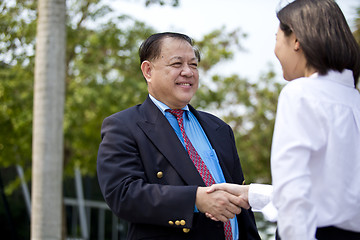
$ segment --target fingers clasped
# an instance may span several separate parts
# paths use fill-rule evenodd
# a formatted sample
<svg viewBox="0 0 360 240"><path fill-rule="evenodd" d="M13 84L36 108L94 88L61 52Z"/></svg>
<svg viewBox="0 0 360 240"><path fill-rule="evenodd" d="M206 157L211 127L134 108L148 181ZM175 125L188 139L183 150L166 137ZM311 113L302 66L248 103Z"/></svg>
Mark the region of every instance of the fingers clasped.
<svg viewBox="0 0 360 240"><path fill-rule="evenodd" d="M207 193L210 194L217 192L219 195L220 193L225 200L224 201L229 203L225 204L224 203L222 214L218 215L214 214L210 212L206 211L206 216L211 219L215 221L220 221L225 222L232 218L241 213L241 208L249 209L250 207L248 200L248 195L249 185L241 185L235 184L224 183L220 184L215 184L207 189Z"/></svg>

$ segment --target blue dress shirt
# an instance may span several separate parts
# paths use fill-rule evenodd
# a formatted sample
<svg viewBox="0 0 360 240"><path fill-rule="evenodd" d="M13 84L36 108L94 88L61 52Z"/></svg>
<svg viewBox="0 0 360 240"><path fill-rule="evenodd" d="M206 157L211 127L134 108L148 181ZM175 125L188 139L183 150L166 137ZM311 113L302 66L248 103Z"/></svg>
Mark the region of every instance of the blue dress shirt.
<svg viewBox="0 0 360 240"><path fill-rule="evenodd" d="M181 110L184 110L183 121L185 132L194 147L207 167L216 183L224 183L226 182L216 154L200 124L194 115L189 111L189 107L187 105ZM178 122L175 116L170 113L165 111L170 107L159 101L149 94L150 98L159 109L165 116L171 125L186 150L186 148ZM238 239L238 229L236 217L230 220L232 227L233 235L233 239ZM195 211L198 212L198 211L195 205Z"/></svg>

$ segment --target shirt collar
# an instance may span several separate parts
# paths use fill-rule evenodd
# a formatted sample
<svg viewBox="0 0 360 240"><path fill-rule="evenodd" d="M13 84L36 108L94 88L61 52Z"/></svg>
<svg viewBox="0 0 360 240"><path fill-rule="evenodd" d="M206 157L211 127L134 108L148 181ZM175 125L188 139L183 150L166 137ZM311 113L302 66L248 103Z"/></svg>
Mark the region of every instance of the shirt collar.
<svg viewBox="0 0 360 240"><path fill-rule="evenodd" d="M168 109L170 109L167 105L156 99L150 94L149 95L150 99L152 100L154 104L158 107L161 112L165 115L165 111ZM183 109L182 107L182 110L185 110L186 113L188 109L189 111L189 108L187 104Z"/></svg>
<svg viewBox="0 0 360 240"><path fill-rule="evenodd" d="M326 75L319 75L317 72L311 75L309 78L315 78L333 81L343 85L345 85L349 87L354 87L354 82L353 73L352 71L348 69L344 69L342 72L331 70L330 69Z"/></svg>

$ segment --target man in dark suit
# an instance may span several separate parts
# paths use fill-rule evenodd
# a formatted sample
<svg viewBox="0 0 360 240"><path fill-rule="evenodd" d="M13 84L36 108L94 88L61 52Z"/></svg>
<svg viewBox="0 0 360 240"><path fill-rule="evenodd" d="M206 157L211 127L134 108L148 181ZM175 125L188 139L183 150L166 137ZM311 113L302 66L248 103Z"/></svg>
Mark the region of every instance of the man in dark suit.
<svg viewBox="0 0 360 240"><path fill-rule="evenodd" d="M97 167L99 183L103 195L108 205L117 216L129 222L128 239L202 239L207 240L260 239L257 230L252 210L240 209L238 197L224 191L207 192L209 186L215 183L228 182L241 184L244 180L231 128L220 119L207 113L196 110L188 104L197 91L199 76L197 66L201 56L194 47L191 39L186 35L168 32L151 35L140 47L141 70L148 86L149 95L144 103L109 116L104 120L101 133L102 139L99 149ZM221 221L213 221L205 216L206 211Z"/></svg>

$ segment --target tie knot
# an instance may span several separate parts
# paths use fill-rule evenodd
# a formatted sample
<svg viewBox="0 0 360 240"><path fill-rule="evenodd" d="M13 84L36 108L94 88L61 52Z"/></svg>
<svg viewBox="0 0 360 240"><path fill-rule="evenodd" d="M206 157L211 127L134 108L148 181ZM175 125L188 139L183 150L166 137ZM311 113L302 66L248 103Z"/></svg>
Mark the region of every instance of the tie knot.
<svg viewBox="0 0 360 240"><path fill-rule="evenodd" d="M170 112L172 114L177 118L181 118L183 114L184 110L180 109L167 109L166 111Z"/></svg>

